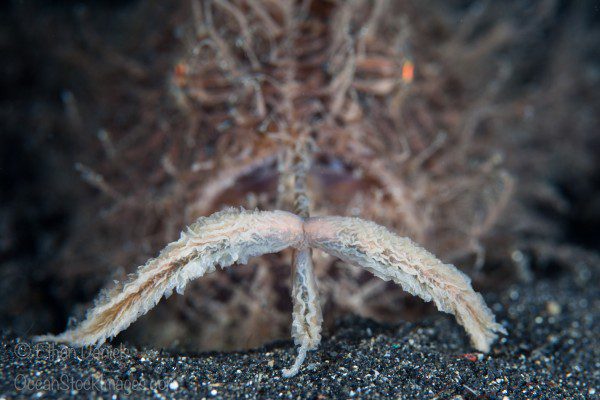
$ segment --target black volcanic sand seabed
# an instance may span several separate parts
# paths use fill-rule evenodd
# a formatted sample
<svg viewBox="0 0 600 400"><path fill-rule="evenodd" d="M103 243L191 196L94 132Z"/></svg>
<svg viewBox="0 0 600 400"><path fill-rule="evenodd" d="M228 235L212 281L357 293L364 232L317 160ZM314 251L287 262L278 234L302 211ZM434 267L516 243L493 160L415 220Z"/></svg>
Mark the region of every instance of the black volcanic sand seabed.
<svg viewBox="0 0 600 400"><path fill-rule="evenodd" d="M489 354L474 353L463 331L450 316L438 313L419 322L384 325L355 317L340 321L331 335L327 335L318 351L311 353L299 376L289 379L281 377L281 369L292 363L295 351L290 342L276 343L254 351L231 353L182 354L177 352L104 345L97 349L76 349L62 345L34 344L29 338L15 337L9 333L2 334L1 371L1 392L4 396L51 397L77 395L107 398L123 397L146 398L192 397L199 398L436 398L444 399L471 398L591 398L600 398L600 266L574 260L572 269L530 284L515 284L499 296L487 295L486 299L510 334L498 342Z"/></svg>

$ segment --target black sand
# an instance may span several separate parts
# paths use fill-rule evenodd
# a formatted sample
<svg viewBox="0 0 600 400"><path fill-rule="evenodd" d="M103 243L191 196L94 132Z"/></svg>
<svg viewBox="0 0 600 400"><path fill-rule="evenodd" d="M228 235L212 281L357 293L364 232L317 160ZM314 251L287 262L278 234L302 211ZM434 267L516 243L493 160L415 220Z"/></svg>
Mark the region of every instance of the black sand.
<svg viewBox="0 0 600 400"><path fill-rule="evenodd" d="M257 350L245 352L192 354L170 351L105 345L95 350L75 349L60 345L34 344L30 339L5 333L2 338L0 390L4 397L29 396L33 398L78 395L107 398L186 398L432 398L447 399L491 398L495 399L558 398L592 399L600 397L600 290L598 286L598 267L574 260L573 269L534 283L514 285L500 296L487 296L487 300L509 332L509 336L500 339L489 354L474 353L463 331L449 315L437 314L417 323L405 323L394 326L379 324L369 320L350 318L339 322L332 335L327 335L318 351L311 353L300 374L290 380L281 377L281 369L292 363L295 352L291 342L275 343Z"/></svg>

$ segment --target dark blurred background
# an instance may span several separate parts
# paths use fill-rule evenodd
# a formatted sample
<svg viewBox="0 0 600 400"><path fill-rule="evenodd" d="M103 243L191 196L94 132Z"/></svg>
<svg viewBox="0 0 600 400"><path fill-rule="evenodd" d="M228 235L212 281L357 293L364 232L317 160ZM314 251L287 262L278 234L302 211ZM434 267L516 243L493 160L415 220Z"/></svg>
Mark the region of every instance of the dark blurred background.
<svg viewBox="0 0 600 400"><path fill-rule="evenodd" d="M0 7L0 322L4 328L25 335L64 330L70 315L80 315L99 290L113 279L120 279L162 248L188 221L183 211L188 203L187 189L206 181L174 176L195 158L185 148L201 148L210 161L220 157L215 133L200 123L195 145L186 142L188 117L173 94L172 79L178 63L190 58L190 2L180 1L6 1ZM600 249L600 1L424 1L397 2L410 29L411 57L417 65L413 96L435 97L441 101L424 101L423 109L435 115L452 108L463 126L469 116L475 119L474 135L479 147L501 153L503 166L516 181L511 200L491 232L482 240L487 252L485 267L475 274L477 285L488 291L499 291L512 282L566 273L576 275L577 271L563 265L573 252L592 254ZM147 338L134 326L126 338L134 342L171 345L194 333L202 316L192 294L185 300L171 300L141 324L161 326L160 338ZM191 345L228 348L239 347L287 335L277 330L249 340L234 338L227 344L205 338ZM274 186L249 179L240 183L246 203L248 192L270 191ZM225 304L235 287L222 286L209 296ZM211 207L234 203L228 194ZM281 315L288 315L290 303L280 300ZM286 260L268 259L272 266L284 264ZM427 74L438 77L433 90Z"/></svg>

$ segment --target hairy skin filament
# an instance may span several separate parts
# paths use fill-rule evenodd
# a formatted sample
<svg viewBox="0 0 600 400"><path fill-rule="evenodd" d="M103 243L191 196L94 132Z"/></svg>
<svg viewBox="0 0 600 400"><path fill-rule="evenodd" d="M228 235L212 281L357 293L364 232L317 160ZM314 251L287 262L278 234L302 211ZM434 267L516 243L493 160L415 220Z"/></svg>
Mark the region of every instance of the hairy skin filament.
<svg viewBox="0 0 600 400"><path fill-rule="evenodd" d="M469 278L453 266L442 262L407 238L403 238L374 223L356 218L336 217L314 217L302 218L287 211L248 211L241 209L229 209L199 220L182 233L179 240L170 244L155 258L148 261L130 281L100 296L83 321L76 327L61 334L40 336L35 339L69 343L78 346L100 344L116 335L156 305L163 296L168 297L175 290L182 295L187 282L214 271L218 265L224 268L235 263L244 264L252 257L278 252L290 247L294 249L293 321L292 332L295 343L300 346L298 356L293 366L283 372L288 378L298 373L308 350L314 349L320 344L322 319L311 258L311 248L322 250L349 263L366 269L381 279L394 281L406 291L427 301L433 301L439 310L453 314L469 335L475 348L486 353L499 332L505 333L504 327L494 321L494 316L480 295L472 289Z"/></svg>

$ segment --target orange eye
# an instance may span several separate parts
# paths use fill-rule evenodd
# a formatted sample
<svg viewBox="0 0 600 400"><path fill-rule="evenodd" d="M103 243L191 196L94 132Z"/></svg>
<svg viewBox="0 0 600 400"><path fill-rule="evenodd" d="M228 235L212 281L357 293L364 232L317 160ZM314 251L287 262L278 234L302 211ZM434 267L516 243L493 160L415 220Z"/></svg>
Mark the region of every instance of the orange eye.
<svg viewBox="0 0 600 400"><path fill-rule="evenodd" d="M177 78L181 78L188 74L188 67L187 65L182 63L177 63L174 69L174 72Z"/></svg>
<svg viewBox="0 0 600 400"><path fill-rule="evenodd" d="M411 83L413 81L414 77L414 65L412 61L406 61L403 63L402 70L402 80L407 83Z"/></svg>

